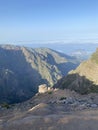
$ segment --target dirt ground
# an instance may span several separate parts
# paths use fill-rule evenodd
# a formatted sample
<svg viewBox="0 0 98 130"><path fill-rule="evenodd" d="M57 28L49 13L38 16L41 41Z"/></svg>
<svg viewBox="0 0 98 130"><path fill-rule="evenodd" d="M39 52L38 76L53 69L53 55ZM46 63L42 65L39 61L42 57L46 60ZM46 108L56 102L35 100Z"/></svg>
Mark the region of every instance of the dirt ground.
<svg viewBox="0 0 98 130"><path fill-rule="evenodd" d="M10 116L8 117L5 116L5 117L0 118L0 130L98 130L98 110L83 110L85 111L72 112L60 114L56 115L58 114L40 116L36 115L38 116L33 115L31 112L25 113L20 114L18 113L11 117Z"/></svg>
<svg viewBox="0 0 98 130"><path fill-rule="evenodd" d="M98 130L98 95L96 94L87 95L82 96L68 90L59 90L57 91L56 91L51 94L50 93L48 94L46 93L42 95L38 95L34 97L28 101L14 106L9 109L1 109L0 112L0 130ZM61 100L61 98L64 98L64 100ZM92 106L87 106L90 105ZM66 100L65 98L66 96Z"/></svg>

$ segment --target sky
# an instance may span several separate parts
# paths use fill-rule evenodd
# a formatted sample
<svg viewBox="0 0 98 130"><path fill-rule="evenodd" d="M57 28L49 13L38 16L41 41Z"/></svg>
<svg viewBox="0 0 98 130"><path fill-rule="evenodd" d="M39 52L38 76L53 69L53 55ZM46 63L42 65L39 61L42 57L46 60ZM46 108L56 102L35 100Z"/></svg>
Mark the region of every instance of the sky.
<svg viewBox="0 0 98 130"><path fill-rule="evenodd" d="M84 42L93 43L98 43L98 0L0 0L0 42L1 44L6 43L39 43L46 43L51 42L49 43L56 42L73 43L77 42L78 43L86 43Z"/></svg>

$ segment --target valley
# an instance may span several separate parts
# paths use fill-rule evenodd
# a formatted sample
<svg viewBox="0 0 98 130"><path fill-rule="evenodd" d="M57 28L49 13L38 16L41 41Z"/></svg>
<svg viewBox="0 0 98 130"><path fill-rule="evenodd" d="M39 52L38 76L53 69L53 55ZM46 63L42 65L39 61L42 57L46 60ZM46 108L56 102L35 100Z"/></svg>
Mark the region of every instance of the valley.
<svg viewBox="0 0 98 130"><path fill-rule="evenodd" d="M79 61L74 57L69 56L65 54L46 48L35 48L37 49L23 47L11 45L1 45L0 48L0 103L6 103L4 102L11 103L16 103L24 101L30 98L35 95L38 91L38 86L42 84L46 84L51 87L57 82L57 80L61 78L65 75L71 70L76 68L79 65L80 61Z"/></svg>
<svg viewBox="0 0 98 130"><path fill-rule="evenodd" d="M23 47L9 45L0 46L0 60L1 58L0 67L0 130L42 130L77 130L75 129L83 130L81 129L88 130L97 130L98 126L98 117L97 119L98 113L98 85L97 81L98 77L97 73L98 63L97 65L98 55L98 49L92 55L89 59L81 63L77 58L52 50L48 48L37 48L35 49Z"/></svg>

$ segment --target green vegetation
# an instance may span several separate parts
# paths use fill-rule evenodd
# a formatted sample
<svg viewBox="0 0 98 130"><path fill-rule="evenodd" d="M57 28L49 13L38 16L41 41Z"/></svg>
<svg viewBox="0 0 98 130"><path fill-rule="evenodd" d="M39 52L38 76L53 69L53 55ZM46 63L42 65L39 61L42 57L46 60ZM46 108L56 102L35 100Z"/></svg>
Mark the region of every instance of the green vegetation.
<svg viewBox="0 0 98 130"><path fill-rule="evenodd" d="M48 91L48 94L52 94L52 91Z"/></svg>
<svg viewBox="0 0 98 130"><path fill-rule="evenodd" d="M3 108L9 109L10 107L11 106L7 103L2 103L1 106Z"/></svg>
<svg viewBox="0 0 98 130"><path fill-rule="evenodd" d="M62 80L62 78L60 83L57 83L56 87L63 89L68 89L73 90L83 95L85 94L94 93L98 93L98 85L94 84L93 81L91 81L84 76L80 76L79 74L71 74L67 76Z"/></svg>
<svg viewBox="0 0 98 130"><path fill-rule="evenodd" d="M98 93L98 85L93 85L90 90L90 91L94 93Z"/></svg>
<svg viewBox="0 0 98 130"><path fill-rule="evenodd" d="M66 100L66 97L62 97L58 100Z"/></svg>
<svg viewBox="0 0 98 130"><path fill-rule="evenodd" d="M91 55L91 60L96 62L98 65L98 48L95 53L93 53L92 57Z"/></svg>

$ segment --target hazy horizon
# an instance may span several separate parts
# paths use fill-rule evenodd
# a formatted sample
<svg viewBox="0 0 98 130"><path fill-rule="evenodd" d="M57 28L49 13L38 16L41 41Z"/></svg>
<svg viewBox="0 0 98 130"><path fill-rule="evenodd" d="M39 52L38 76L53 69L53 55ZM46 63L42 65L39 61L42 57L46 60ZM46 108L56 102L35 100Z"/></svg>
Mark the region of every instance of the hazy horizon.
<svg viewBox="0 0 98 130"><path fill-rule="evenodd" d="M45 43L49 41L54 41L68 43L98 43L98 36L97 38L98 30L98 16L97 18L98 11L97 4L98 6L98 1L96 0L46 0L30 0L26 1L22 0L2 0L4 1L0 1L0 44L11 43L32 43L43 42Z"/></svg>

